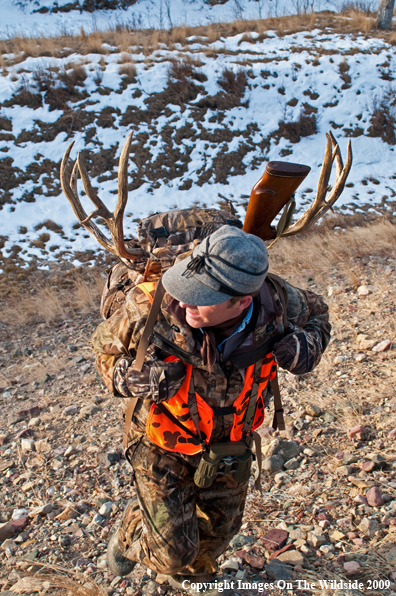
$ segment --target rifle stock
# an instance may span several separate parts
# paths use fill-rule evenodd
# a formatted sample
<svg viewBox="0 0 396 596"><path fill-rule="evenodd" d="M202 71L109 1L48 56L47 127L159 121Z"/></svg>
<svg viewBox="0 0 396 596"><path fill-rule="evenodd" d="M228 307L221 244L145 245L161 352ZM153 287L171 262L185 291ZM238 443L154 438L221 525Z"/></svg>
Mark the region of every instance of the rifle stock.
<svg viewBox="0 0 396 596"><path fill-rule="evenodd" d="M252 189L243 227L243 230L259 237L263 240L271 240L275 238L276 234L276 230L271 224L274 219L282 209L286 205L293 194L308 174L311 168L304 165L285 162L269 162L266 167L264 174Z"/></svg>

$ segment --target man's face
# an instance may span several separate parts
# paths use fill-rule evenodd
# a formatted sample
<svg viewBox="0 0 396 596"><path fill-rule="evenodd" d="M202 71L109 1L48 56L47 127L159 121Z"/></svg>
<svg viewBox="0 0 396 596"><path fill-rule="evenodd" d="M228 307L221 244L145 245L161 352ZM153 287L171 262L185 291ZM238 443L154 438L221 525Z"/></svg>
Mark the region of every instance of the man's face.
<svg viewBox="0 0 396 596"><path fill-rule="evenodd" d="M229 300L215 305L207 306L195 306L180 302L180 307L186 310L186 320L187 324L194 328L201 328L219 325L240 315L250 304L252 300L252 296L244 296L233 305Z"/></svg>

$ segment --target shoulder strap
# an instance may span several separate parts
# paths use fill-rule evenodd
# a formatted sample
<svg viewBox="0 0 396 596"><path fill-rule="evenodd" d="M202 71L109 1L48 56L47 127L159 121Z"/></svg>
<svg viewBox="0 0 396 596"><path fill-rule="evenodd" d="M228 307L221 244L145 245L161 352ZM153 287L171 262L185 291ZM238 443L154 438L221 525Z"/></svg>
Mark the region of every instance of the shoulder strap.
<svg viewBox="0 0 396 596"><path fill-rule="evenodd" d="M283 408L281 398L277 371L275 376L271 381L274 399L274 410L273 427L274 429L285 430L285 425L283 413ZM283 321L284 331L287 327L287 309L288 297L286 285L283 279L277 275L272 273L268 273L267 276L276 289L282 304L283 312Z"/></svg>
<svg viewBox="0 0 396 596"><path fill-rule="evenodd" d="M287 327L287 313L288 295L286 285L284 281L281 277L277 275L272 273L267 273L267 277L276 289L282 304L283 312L283 317L284 329L288 328Z"/></svg>
<svg viewBox="0 0 396 596"><path fill-rule="evenodd" d="M133 363L132 369L140 372L143 367L145 357L149 343L149 339L160 311L160 309L165 290L162 284L162 278L157 283L154 297L142 336L140 340L134 364Z"/></svg>

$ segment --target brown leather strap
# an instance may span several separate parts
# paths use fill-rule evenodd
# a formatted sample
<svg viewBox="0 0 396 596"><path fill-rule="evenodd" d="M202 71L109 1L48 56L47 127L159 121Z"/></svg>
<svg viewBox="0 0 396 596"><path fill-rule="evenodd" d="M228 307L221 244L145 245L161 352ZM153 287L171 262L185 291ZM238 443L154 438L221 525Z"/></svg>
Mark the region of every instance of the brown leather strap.
<svg viewBox="0 0 396 596"><path fill-rule="evenodd" d="M283 312L283 321L285 333L287 328L287 311L288 297L286 285L284 281L281 277L277 275L272 273L267 273L267 277L273 284L278 293L280 299L282 304Z"/></svg>
<svg viewBox="0 0 396 596"><path fill-rule="evenodd" d="M123 445L124 449L128 449L128 433L130 429L134 411L138 402L138 398L134 397L132 398L131 398L126 411L125 416L125 421L123 439Z"/></svg>
<svg viewBox="0 0 396 596"><path fill-rule="evenodd" d="M280 392L278 380L278 374L271 380L271 386L273 391L274 399L274 408L273 429L285 430L285 425L283 413L283 409Z"/></svg>
<svg viewBox="0 0 396 596"><path fill-rule="evenodd" d="M255 431L253 431L252 434L255 444L255 449L258 468L258 475L255 481L254 485L256 490L262 491L261 481L262 463L261 439L261 436Z"/></svg>
<svg viewBox="0 0 396 596"><path fill-rule="evenodd" d="M139 343L134 364L132 365L132 369L140 372L143 367L145 357L149 343L149 339L157 319L160 309L165 290L162 284L162 280L160 279L157 284L153 302L151 307L143 333Z"/></svg>

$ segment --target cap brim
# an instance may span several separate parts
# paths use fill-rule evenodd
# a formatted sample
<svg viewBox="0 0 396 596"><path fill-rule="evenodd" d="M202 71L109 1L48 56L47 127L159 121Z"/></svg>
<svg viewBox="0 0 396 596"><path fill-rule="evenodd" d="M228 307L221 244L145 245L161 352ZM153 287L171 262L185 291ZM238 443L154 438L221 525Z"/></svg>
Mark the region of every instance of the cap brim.
<svg viewBox="0 0 396 596"><path fill-rule="evenodd" d="M191 258L187 258L182 261L174 265L166 271L162 278L162 282L165 289L169 294L180 302L194 306L207 306L219 304L230 299L232 297L208 286L200 280L201 275L205 275L205 273L200 274L196 273L192 275L183 275L187 270L187 266Z"/></svg>

